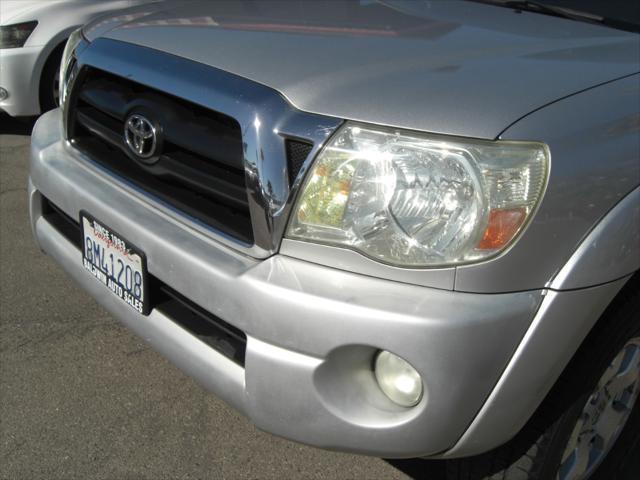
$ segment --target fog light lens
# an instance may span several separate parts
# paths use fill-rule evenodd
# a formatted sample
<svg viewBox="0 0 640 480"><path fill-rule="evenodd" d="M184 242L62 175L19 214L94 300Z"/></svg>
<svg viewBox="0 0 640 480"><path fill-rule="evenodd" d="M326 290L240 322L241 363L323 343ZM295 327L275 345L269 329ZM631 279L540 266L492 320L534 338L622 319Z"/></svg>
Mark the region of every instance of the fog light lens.
<svg viewBox="0 0 640 480"><path fill-rule="evenodd" d="M423 391L423 386L421 378L418 372L407 362L398 356L388 351L382 351L376 356L374 371L378 383L382 391L394 402L399 405L406 407L412 407L418 404L422 397Z"/></svg>
<svg viewBox="0 0 640 480"><path fill-rule="evenodd" d="M4 88L0 87L0 101L2 101L9 97L8 91Z"/></svg>

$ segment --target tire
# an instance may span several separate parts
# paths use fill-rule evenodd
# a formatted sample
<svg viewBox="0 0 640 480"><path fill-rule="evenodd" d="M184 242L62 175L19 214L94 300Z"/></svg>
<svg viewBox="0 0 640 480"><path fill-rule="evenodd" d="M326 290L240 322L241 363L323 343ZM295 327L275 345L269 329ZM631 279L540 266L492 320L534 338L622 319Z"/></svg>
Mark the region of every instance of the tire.
<svg viewBox="0 0 640 480"><path fill-rule="evenodd" d="M563 457L580 419L584 417L587 404L596 398L591 396L606 371L616 373L608 368L630 339L640 339L640 274L636 273L620 292L583 343L559 379L536 412L525 426L510 442L487 453L473 457L443 461L446 480L553 480L557 479L561 463L566 474L574 457ZM595 480L640 480L640 400L637 395L640 385L640 381L636 381L634 391L635 403L632 396L626 397L628 417L619 435L610 437L613 445L594 468L576 478ZM634 352L636 347L627 347L626 352ZM581 445L591 444L587 435L587 442L576 444ZM636 353L640 358L640 348ZM621 371L628 371L620 366Z"/></svg>
<svg viewBox="0 0 640 480"><path fill-rule="evenodd" d="M41 114L58 107L58 102L59 82L58 78L61 59L65 43L62 43L51 53L45 64L41 75L39 89L39 97Z"/></svg>

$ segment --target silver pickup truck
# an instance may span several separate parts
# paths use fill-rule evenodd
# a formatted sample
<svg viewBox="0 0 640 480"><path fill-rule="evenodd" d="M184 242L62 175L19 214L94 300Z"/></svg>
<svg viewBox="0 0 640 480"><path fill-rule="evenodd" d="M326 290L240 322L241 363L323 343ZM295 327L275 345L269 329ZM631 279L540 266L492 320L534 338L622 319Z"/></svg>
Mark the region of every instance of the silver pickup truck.
<svg viewBox="0 0 640 480"><path fill-rule="evenodd" d="M637 2L521 1L335 1L323 2L183 1L146 5L95 21L70 36L61 64L61 107L39 118L32 136L29 194L31 222L36 242L105 308L183 370L268 432L318 447L391 458L428 457L444 463L451 478L561 479L616 478L617 467L637 460L640 447L640 15Z"/></svg>

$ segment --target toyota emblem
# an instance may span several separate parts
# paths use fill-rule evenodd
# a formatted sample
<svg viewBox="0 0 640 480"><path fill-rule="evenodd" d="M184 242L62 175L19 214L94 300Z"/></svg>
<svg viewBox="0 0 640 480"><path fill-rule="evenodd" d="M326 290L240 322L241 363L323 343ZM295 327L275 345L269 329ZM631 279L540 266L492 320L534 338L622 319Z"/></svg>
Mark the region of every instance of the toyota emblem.
<svg viewBox="0 0 640 480"><path fill-rule="evenodd" d="M126 144L133 154L143 159L148 159L156 154L157 140L157 134L156 129L152 122L140 114L131 114L125 122L124 135Z"/></svg>

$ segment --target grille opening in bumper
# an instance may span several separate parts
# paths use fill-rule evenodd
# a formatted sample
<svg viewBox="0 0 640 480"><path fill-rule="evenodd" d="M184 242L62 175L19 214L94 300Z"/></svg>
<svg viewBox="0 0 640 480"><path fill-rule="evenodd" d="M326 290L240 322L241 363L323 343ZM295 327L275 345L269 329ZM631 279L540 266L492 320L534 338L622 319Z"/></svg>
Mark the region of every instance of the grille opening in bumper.
<svg viewBox="0 0 640 480"><path fill-rule="evenodd" d="M70 109L69 136L73 144L101 166L168 205L198 221L249 245L254 242L245 177L241 126L233 118L134 82L94 68L87 68L74 89L74 105ZM124 123L131 113L139 113L158 123L162 146L158 161L152 164L146 164L131 157L124 140Z"/></svg>
<svg viewBox="0 0 640 480"><path fill-rule="evenodd" d="M157 289L163 294L160 301L156 302L155 308L190 332L202 341L240 365L244 366L246 347L246 336L243 332L203 309L176 291L158 281Z"/></svg>
<svg viewBox="0 0 640 480"><path fill-rule="evenodd" d="M42 196L42 214L44 219L69 241L81 249L82 241L82 236L79 223L64 212L58 207Z"/></svg>
<svg viewBox="0 0 640 480"><path fill-rule="evenodd" d="M151 274L148 274L149 288L152 309L156 309L206 344L244 368L246 347L246 335L240 330L202 308ZM57 231L78 248L82 249L82 237L79 223L42 195L42 206L43 218Z"/></svg>

